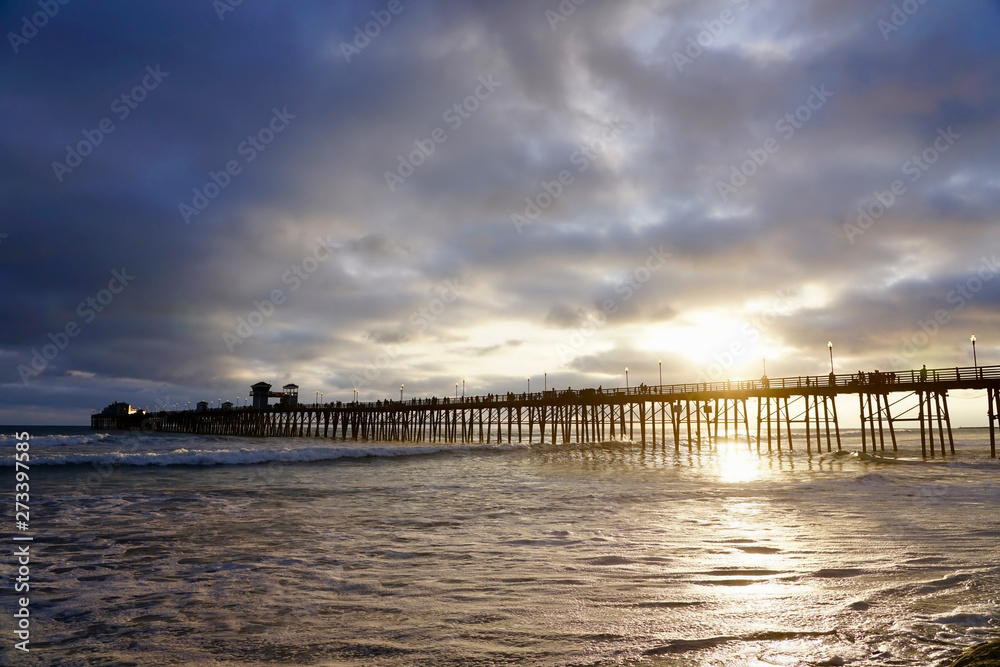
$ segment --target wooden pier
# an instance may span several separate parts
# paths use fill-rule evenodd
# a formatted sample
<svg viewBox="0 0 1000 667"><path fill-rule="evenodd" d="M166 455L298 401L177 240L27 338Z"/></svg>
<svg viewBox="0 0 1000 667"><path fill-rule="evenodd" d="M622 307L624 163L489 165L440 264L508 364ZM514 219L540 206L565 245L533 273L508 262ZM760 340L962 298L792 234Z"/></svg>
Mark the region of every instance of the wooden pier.
<svg viewBox="0 0 1000 667"><path fill-rule="evenodd" d="M863 452L897 450L896 425L918 422L924 457L955 452L947 393L952 390L986 390L991 456L996 458L996 429L1000 414L1000 366L970 367L794 377L612 389L552 390L543 392L465 397L296 405L92 416L92 428L261 437L307 437L349 440L445 443L586 442L633 441L691 450L714 446L721 440L746 444L749 450L772 452L801 447L811 454L842 450L842 442L836 398L847 393L858 397Z"/></svg>

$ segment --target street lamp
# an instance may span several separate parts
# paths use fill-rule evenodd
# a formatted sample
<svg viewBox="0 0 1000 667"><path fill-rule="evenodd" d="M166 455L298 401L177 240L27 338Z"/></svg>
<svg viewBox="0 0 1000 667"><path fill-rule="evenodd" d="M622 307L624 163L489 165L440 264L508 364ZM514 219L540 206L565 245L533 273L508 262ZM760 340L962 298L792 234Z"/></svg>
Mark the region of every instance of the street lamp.
<svg viewBox="0 0 1000 667"><path fill-rule="evenodd" d="M526 376L527 384L527 394L530 394L530 376Z"/></svg>
<svg viewBox="0 0 1000 667"><path fill-rule="evenodd" d="M463 377L462 382L462 398L464 399L466 391L466 378Z"/></svg>
<svg viewBox="0 0 1000 667"><path fill-rule="evenodd" d="M354 393L354 402L357 403L358 401L359 393L357 388L355 388L353 389Z"/></svg>
<svg viewBox="0 0 1000 667"><path fill-rule="evenodd" d="M544 378L543 391L547 393L547 371L545 371L544 374Z"/></svg>
<svg viewBox="0 0 1000 667"><path fill-rule="evenodd" d="M658 359L659 373L659 384L662 389L663 382L662 384L662 359Z"/></svg>
<svg viewBox="0 0 1000 667"><path fill-rule="evenodd" d="M625 368L626 388L628 394L629 389L629 385L628 376L629 370L627 366Z"/></svg>
<svg viewBox="0 0 1000 667"><path fill-rule="evenodd" d="M833 345L832 341L828 341L828 346L830 358L831 375L834 373L833 352Z"/></svg>
<svg viewBox="0 0 1000 667"><path fill-rule="evenodd" d="M320 394L320 402L322 405L324 397L324 392L321 391Z"/></svg>
<svg viewBox="0 0 1000 667"><path fill-rule="evenodd" d="M458 399L458 382L456 382L455 385L455 394L456 402Z"/></svg>
<svg viewBox="0 0 1000 667"><path fill-rule="evenodd" d="M972 335L970 339L972 344L973 353L974 359L974 367L978 367L976 355L976 336Z"/></svg>
<svg viewBox="0 0 1000 667"><path fill-rule="evenodd" d="M404 386L401 382L400 389L400 400L402 403L403 399L403 390Z"/></svg>

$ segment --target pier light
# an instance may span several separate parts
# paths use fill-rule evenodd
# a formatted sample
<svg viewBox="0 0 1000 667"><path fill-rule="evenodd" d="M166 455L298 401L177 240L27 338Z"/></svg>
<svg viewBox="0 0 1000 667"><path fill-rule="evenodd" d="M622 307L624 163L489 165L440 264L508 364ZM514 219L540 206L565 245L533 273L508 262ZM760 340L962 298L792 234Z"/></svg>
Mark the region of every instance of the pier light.
<svg viewBox="0 0 1000 667"><path fill-rule="evenodd" d="M530 394L530 376L526 376L527 384L527 393Z"/></svg>
<svg viewBox="0 0 1000 667"><path fill-rule="evenodd" d="M456 402L458 399L458 388L459 384L457 381L455 384L455 396Z"/></svg>
<svg viewBox="0 0 1000 667"><path fill-rule="evenodd" d="M629 388L629 383L628 376L629 370L627 366L626 365L625 369L626 389L628 394Z"/></svg>
<svg viewBox="0 0 1000 667"><path fill-rule="evenodd" d="M403 394L404 384L401 383L400 388L400 400L402 403L403 399Z"/></svg>
<svg viewBox="0 0 1000 667"><path fill-rule="evenodd" d="M970 339L971 340L974 359L974 367L978 367L977 359L976 354L976 336L973 334Z"/></svg>
<svg viewBox="0 0 1000 667"><path fill-rule="evenodd" d="M544 372L543 391L547 393L547 371Z"/></svg>
<svg viewBox="0 0 1000 667"><path fill-rule="evenodd" d="M324 392L321 391L320 394L320 403L322 404L324 400Z"/></svg>
<svg viewBox="0 0 1000 667"><path fill-rule="evenodd" d="M659 376L659 385L661 388L663 384L662 381L662 358L660 358L659 360L658 358Z"/></svg>
<svg viewBox="0 0 1000 667"><path fill-rule="evenodd" d="M462 382L462 398L464 399L466 392L466 378L463 377Z"/></svg>
<svg viewBox="0 0 1000 667"><path fill-rule="evenodd" d="M828 341L828 346L830 358L830 362L831 374L835 373L834 372L833 351L833 345L832 341Z"/></svg>

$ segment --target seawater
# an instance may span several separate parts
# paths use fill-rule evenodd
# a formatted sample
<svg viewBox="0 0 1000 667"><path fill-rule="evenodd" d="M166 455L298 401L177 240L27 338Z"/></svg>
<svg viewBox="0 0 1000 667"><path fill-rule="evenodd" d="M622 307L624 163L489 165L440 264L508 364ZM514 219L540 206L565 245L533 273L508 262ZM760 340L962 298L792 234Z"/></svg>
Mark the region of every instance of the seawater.
<svg viewBox="0 0 1000 667"><path fill-rule="evenodd" d="M920 461L919 433L901 432L899 462L867 461L845 452L806 455L800 434L794 452L750 453L744 440L695 451L634 443L475 445L409 445L304 439L262 439L93 431L65 427L2 427L0 439L0 485L13 535L14 431L31 433L31 653L14 651L13 616L17 598L9 575L2 594L3 665L766 665L940 666L969 645L999 636L1000 586L1000 465L990 458L986 429L956 430L957 455ZM846 433L844 450L860 450L859 434Z"/></svg>

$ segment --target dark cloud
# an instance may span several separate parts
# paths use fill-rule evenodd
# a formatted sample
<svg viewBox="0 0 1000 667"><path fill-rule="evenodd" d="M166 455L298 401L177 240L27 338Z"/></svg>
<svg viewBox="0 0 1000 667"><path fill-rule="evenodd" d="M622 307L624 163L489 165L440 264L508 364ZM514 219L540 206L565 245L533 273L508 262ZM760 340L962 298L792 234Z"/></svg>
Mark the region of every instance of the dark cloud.
<svg viewBox="0 0 1000 667"><path fill-rule="evenodd" d="M941 309L949 316L920 349L920 363L958 364L973 328L985 359L1000 349L987 332L996 328L1000 283L986 278L969 297L953 297L1000 248L995 213L1000 196L1000 60L995 38L1000 18L996 3L924 4L899 30L884 30L892 3L726 2L716 5L675 1L587 2L556 25L544 13L558 3L411 3L347 60L343 48L385 3L331 4L307 0L292 7L243 3L220 19L211 2L125 7L105 2L65 5L37 34L7 51L0 78L0 276L6 297L0 304L0 401L5 421L84 421L90 410L119 398L141 404L240 395L255 379L291 380L347 400L360 382L370 396L390 395L402 381L414 392L450 393L456 376L468 376L478 391L505 392L546 371L562 385L619 384L620 366L662 357L674 380L694 379L711 359L737 341L749 350L731 372L754 374L763 353L778 372L821 372L828 339L849 367L883 367ZM38 5L25 1L0 5L0 25L14 34ZM23 370L70 325L80 330L25 383ZM86 300L102 298L115 269L136 277L97 311ZM906 189L869 222L862 216L899 180ZM710 40L700 33L728 7L735 18ZM699 38L708 45L681 68L676 57ZM959 135L946 152L928 153L943 130ZM154 87L149 71L168 73ZM55 174L53 162L77 165ZM519 230L511 216L531 217Z"/></svg>

